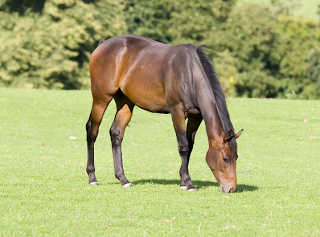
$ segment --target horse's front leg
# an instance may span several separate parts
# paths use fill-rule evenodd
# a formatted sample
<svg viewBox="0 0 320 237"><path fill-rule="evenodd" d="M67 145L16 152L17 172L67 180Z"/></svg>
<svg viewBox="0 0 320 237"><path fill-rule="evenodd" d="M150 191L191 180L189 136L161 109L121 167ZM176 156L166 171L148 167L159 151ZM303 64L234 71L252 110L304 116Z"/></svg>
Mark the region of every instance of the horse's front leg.
<svg viewBox="0 0 320 237"><path fill-rule="evenodd" d="M181 166L179 173L181 178L180 187L181 189L185 189L189 191L196 191L196 189L191 180L191 178L189 174L188 167L190 152L188 141L185 129L185 115L183 107L179 106L175 106L177 107L174 107L170 110L172 118L173 124L176 134L178 145L179 155L180 153L182 163Z"/></svg>
<svg viewBox="0 0 320 237"><path fill-rule="evenodd" d="M186 133L187 131L187 138L189 146L189 150L188 159L189 161L190 158L194 143L195 136L198 129L203 119L202 117L192 117L188 118Z"/></svg>

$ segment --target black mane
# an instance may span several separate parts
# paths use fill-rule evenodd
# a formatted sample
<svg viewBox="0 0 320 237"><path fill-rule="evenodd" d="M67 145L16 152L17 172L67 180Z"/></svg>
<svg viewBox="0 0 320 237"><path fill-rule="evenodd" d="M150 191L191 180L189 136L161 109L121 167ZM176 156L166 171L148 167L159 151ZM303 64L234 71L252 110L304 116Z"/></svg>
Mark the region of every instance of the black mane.
<svg viewBox="0 0 320 237"><path fill-rule="evenodd" d="M206 73L209 82L216 101L217 108L224 130L226 133L231 130L234 132L234 129L232 123L231 124L229 113L227 108L225 95L221 87L221 85L216 71L209 59L202 49L205 45L199 45L196 50L200 60L205 73Z"/></svg>

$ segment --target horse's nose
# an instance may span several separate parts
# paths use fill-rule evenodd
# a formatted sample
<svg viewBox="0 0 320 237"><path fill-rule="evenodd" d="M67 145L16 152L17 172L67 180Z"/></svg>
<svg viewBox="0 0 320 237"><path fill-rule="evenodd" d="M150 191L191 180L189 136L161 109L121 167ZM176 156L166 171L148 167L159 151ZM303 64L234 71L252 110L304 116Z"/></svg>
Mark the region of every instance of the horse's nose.
<svg viewBox="0 0 320 237"><path fill-rule="evenodd" d="M235 192L236 187L235 189L235 187L228 189L230 188L226 188L222 186L220 188L220 192L225 193L231 193Z"/></svg>

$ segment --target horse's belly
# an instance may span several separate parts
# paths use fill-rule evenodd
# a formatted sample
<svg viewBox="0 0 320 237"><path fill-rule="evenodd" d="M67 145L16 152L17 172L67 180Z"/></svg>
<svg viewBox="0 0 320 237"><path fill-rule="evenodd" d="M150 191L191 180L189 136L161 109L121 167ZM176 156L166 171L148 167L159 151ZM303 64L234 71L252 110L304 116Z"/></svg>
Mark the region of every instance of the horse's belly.
<svg viewBox="0 0 320 237"><path fill-rule="evenodd" d="M136 105L141 108L148 111L158 113L170 113L167 103L163 86L160 84L155 83L151 85L145 81L135 82L131 81L131 83L121 87L120 88L125 95Z"/></svg>

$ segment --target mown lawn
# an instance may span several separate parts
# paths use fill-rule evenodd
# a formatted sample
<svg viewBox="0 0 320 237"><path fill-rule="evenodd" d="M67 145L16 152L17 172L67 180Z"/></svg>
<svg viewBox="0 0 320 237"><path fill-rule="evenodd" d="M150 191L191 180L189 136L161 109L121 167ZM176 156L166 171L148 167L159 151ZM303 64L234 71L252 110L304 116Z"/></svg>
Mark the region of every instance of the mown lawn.
<svg viewBox="0 0 320 237"><path fill-rule="evenodd" d="M238 141L239 157L237 164L237 173L238 181L237 192L232 194L222 194L204 159L207 148L207 140L203 124L196 137L195 147L190 164L191 175L198 192L186 192L178 188L180 161L170 115L153 114L137 109L126 132L123 144L124 164L127 178L134 184L134 188L123 189L113 175L111 145L108 131L114 116L115 108L112 103L105 115L96 144L96 173L100 185L96 187L89 186L86 171L86 140L85 124L89 116L91 104L91 96L89 91L41 91L0 89L0 236L144 236L217 236L221 235L244 236L320 236L320 101L256 99L229 99L228 107L236 130L245 129Z"/></svg>

